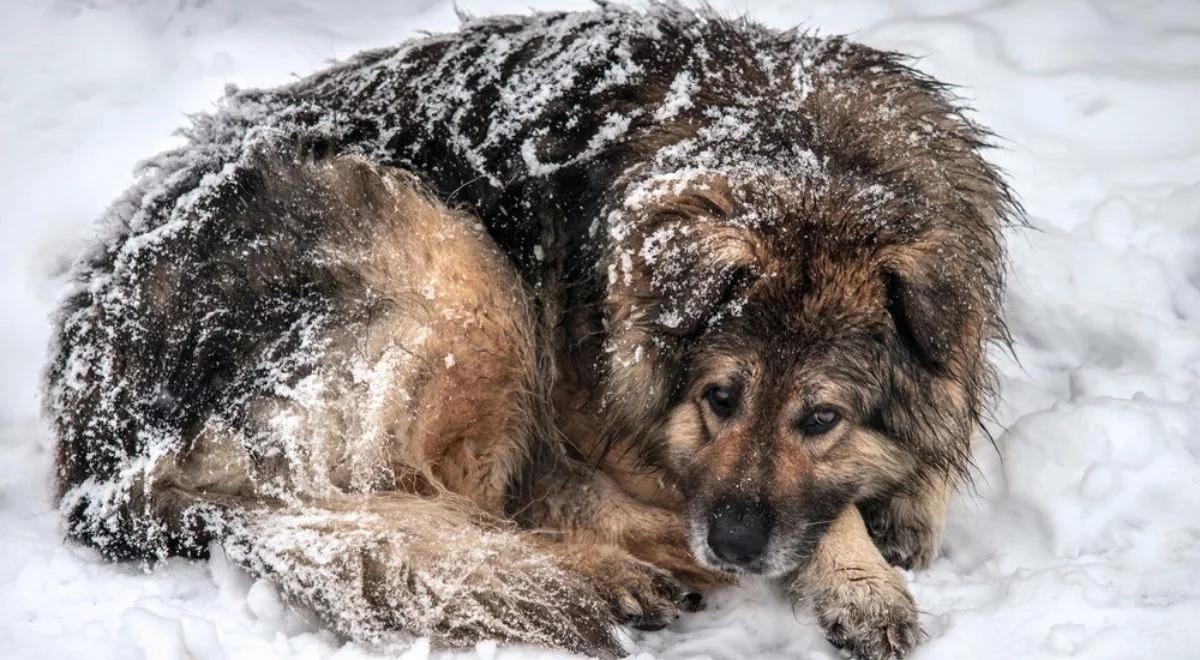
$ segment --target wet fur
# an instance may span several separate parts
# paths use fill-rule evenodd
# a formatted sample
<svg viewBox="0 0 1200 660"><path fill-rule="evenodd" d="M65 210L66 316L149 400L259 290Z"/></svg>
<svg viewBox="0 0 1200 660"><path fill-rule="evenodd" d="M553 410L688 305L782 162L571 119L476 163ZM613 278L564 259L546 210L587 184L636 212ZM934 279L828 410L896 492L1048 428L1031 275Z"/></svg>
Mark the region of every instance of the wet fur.
<svg viewBox="0 0 1200 660"><path fill-rule="evenodd" d="M47 412L58 436L58 491L69 535L116 559L204 555L213 542L350 638L382 644L400 633L426 634L445 646L492 638L615 653L614 621L656 628L697 602L689 588L721 583L733 568L705 555L706 515L735 500L771 516L774 537L757 572L789 579L797 598L811 601L832 642L863 657L903 656L919 637L913 601L888 563L919 569L936 556L948 493L969 473L971 442L992 389L986 342L1007 340L1001 315L1004 226L1021 215L1000 174L980 156L989 135L965 118L944 86L908 68L902 57L847 43L656 5L646 15L619 8L472 22L459 33L368 54L283 89L235 93L218 116L198 118L188 146L155 160L143 182L112 208L106 237L82 259L61 309L47 380ZM607 56L637 63L637 80L612 79L606 56L578 58L576 77L533 116L505 115L502 87L555 69L554 58L598 35L624 43ZM794 417L816 402L836 404L846 415L834 433L813 439L794 432ZM737 109L752 138L732 142L706 134L711 109L728 107L741 93L757 100ZM702 405L705 387L735 379L747 396L737 417L717 421ZM787 81L777 63L803 59L809 79L777 108L756 92ZM686 103L669 101L683 71L699 77ZM615 113L631 120L619 139L602 129ZM520 44L483 68L500 38ZM450 81L469 84L471 95L457 98Z"/></svg>

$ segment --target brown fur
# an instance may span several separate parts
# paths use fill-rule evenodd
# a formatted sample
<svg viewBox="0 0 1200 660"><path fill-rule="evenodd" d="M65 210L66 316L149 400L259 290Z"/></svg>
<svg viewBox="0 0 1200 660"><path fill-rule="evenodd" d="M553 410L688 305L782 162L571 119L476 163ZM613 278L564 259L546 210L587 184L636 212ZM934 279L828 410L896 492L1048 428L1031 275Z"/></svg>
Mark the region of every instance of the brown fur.
<svg viewBox="0 0 1200 660"><path fill-rule="evenodd" d="M190 146L156 160L161 172L113 208L113 234L90 252L62 309L49 376L48 409L58 435L59 492L69 534L116 558L203 554L211 541L351 639L380 644L412 632L453 647L489 637L601 653L619 653L614 621L654 630L699 602L695 591L752 573L786 580L796 598L810 602L832 643L866 659L904 656L920 636L913 601L890 564L920 569L937 555L948 494L969 475L971 442L993 386L985 344L1007 339L1001 314L1004 223L1021 215L999 173L980 154L988 139L940 84L910 69L901 57L848 43L658 6L643 14L605 6L595 12L473 22L460 33L375 52L282 89L237 93L219 116L199 119ZM756 552L720 554L722 529L761 531Z"/></svg>
<svg viewBox="0 0 1200 660"><path fill-rule="evenodd" d="M636 502L604 474L582 467L560 477L565 482L518 514L532 530L518 536L504 526L506 485L534 447L540 397L537 331L519 282L476 222L431 200L409 175L353 158L310 164L269 159L262 165L273 189L260 194L287 196L322 191L336 199L336 209L354 209L374 225L369 243L332 246L330 251L376 309L365 326L350 333L336 332L322 368L340 373L348 361L384 380L355 385L353 376L298 408L267 399L249 404L261 427L284 416L317 441L266 465L244 452L239 437L213 425L203 429L190 452L160 465L152 478L159 515L169 519L193 518L213 527L214 506L226 550L257 571L273 576L288 596L344 623L334 626L352 636L380 639L381 630L402 629L431 635L442 644L456 642L456 617L475 634L590 650L614 648L605 612L652 627L673 617L691 592L677 578L705 587L723 580L696 567L683 542L684 526L677 513ZM466 550L483 546L493 553L529 553L525 558L498 559L516 570L536 573L532 582L488 589L489 576L468 577L448 599L511 598L531 627L513 629L477 624L491 605L478 600L479 611L445 612L425 623L411 601L413 588L394 582L395 571L442 576L447 559L431 560L450 534L465 535L455 543ZM339 548L318 544L317 551L347 556L321 567L300 548L289 549L290 539L307 530ZM363 583L363 594L326 594L294 580L348 580ZM342 599L357 601L362 611L340 612ZM560 612L534 611L553 602L566 608ZM347 499L344 490L375 493ZM298 572L285 564L308 566Z"/></svg>

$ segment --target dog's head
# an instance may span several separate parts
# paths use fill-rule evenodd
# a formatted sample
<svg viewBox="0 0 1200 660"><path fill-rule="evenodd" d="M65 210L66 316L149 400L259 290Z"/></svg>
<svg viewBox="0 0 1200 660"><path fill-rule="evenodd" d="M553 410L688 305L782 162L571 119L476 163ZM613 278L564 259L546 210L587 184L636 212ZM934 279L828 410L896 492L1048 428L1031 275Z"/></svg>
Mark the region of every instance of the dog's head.
<svg viewBox="0 0 1200 660"><path fill-rule="evenodd" d="M918 473L961 468L988 374L982 355L993 307L995 254L981 250L967 234L941 225L919 198L849 178L801 183L768 177L738 180L712 174L650 181L634 197L639 202L614 219L613 250L608 268L608 364L611 413L650 434L642 443L650 459L673 475L685 500L692 552L702 564L732 572L780 575L803 562L832 518L851 502L895 490Z"/></svg>

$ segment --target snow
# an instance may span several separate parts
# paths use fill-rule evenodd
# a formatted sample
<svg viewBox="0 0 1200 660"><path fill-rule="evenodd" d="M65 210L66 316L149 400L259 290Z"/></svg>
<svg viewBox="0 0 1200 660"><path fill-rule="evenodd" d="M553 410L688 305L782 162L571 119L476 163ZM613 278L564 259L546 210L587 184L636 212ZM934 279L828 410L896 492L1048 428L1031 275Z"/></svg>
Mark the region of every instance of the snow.
<svg viewBox="0 0 1200 660"><path fill-rule="evenodd" d="M979 442L977 488L957 498L941 558L928 570L908 576L929 637L915 658L1187 657L1200 640L1200 368L1200 127L1193 118L1200 101L1200 6L1182 2L899 2L857 0L850 2L713 2L722 11L744 12L772 26L806 25L921 56L924 71L963 86L980 119L1008 141L992 157L1008 171L1037 229L1009 235L1012 267L1008 312L1020 362L999 351L1002 399L991 425L998 449ZM363 49L392 45L423 30L450 31L458 22L453 4L440 0L364 0L355 4L294 0L152 3L123 0L8 2L0 34L0 140L9 156L0 167L0 310L0 526L0 646L8 657L374 657L317 626L310 614L285 607L270 584L252 579L219 553L205 563L171 559L151 570L102 562L93 551L62 543L59 517L51 503L51 440L38 419L37 386L52 309L67 267L105 207L128 186L134 163L180 142L170 134L192 112L209 109L229 82L244 88L280 84ZM657 633L632 633L639 657L836 657L810 619L766 585L752 584L710 595L708 608ZM459 0L459 8L470 14L589 6L581 2ZM463 657L563 657L550 651L480 645ZM688 81L680 81L674 108L686 108ZM429 644L416 640L406 655L429 657ZM630 75L629 63L614 62L611 76Z"/></svg>
<svg viewBox="0 0 1200 660"><path fill-rule="evenodd" d="M694 105L690 95L695 91L695 82L690 72L685 71L678 74L670 86L669 92L662 106L655 111L654 118L658 120L664 120L672 118L681 111Z"/></svg>

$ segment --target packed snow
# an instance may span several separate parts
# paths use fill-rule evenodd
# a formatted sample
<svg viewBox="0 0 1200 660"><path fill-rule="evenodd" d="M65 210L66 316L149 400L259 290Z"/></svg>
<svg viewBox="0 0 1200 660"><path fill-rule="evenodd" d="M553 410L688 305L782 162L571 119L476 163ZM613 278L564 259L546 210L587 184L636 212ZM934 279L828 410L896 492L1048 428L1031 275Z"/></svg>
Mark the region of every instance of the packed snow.
<svg viewBox="0 0 1200 660"><path fill-rule="evenodd" d="M1007 170L1037 229L1009 234L1012 268L1007 313L1017 344L1015 358L998 350L1002 398L991 425L996 447L979 442L977 483L954 504L941 560L909 578L928 637L913 658L1184 657L1200 655L1200 351L1200 124L1200 6L1185 1L946 3L859 0L852 2L713 2L715 8L781 27L799 24L924 57L920 67L937 78L961 84L979 119L1007 140L992 157ZM169 560L152 569L103 562L94 551L63 543L61 521L51 501L52 441L38 418L38 383L52 309L69 265L105 207L128 186L135 162L180 142L170 134L191 112L210 109L227 83L245 87L280 85L363 49L391 45L425 31L449 31L459 23L453 4L439 0L137 2L133 0L18 0L8 5L0 32L0 140L9 155L0 171L0 275L3 279L0 366L0 645L6 657L375 657L321 629L310 614L287 607L269 583L251 578L219 552L207 561ZM752 584L709 594L709 607L657 633L630 633L639 657L836 657L811 619L766 585ZM470 14L587 7L583 2L459 0L457 9ZM457 655L485 658L564 657L559 652L485 644ZM405 658L437 655L424 640L413 640ZM678 79L674 109L685 108L690 81ZM633 64L613 62L614 81Z"/></svg>

